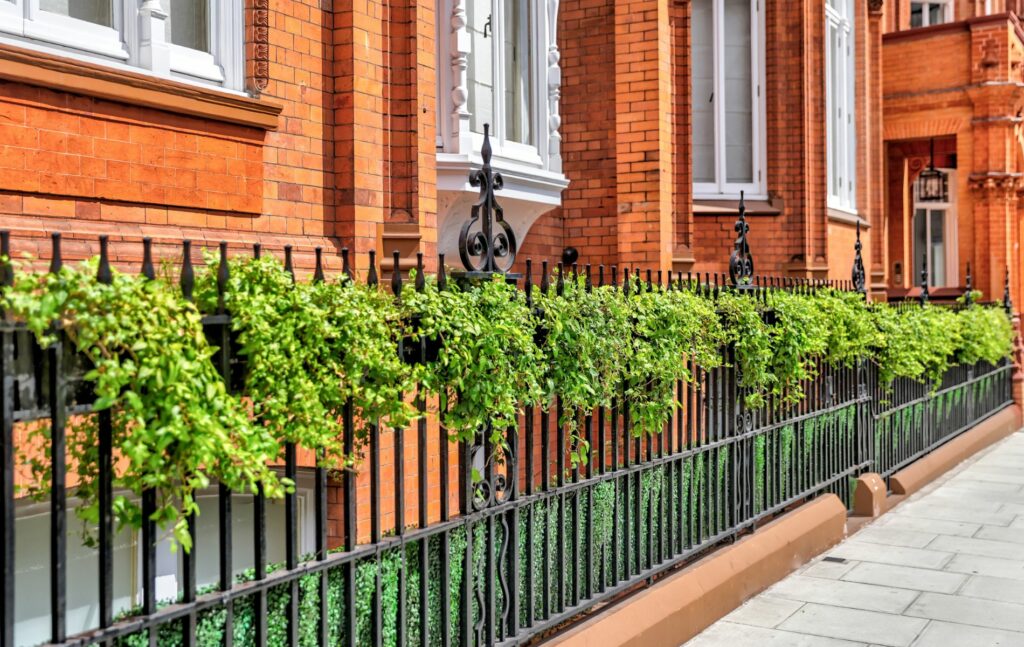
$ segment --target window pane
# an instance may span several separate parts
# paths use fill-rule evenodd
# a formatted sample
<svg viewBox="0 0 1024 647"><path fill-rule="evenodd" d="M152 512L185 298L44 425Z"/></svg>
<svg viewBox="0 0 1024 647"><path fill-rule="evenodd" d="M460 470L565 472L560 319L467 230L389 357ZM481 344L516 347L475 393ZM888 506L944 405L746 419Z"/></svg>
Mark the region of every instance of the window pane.
<svg viewBox="0 0 1024 647"><path fill-rule="evenodd" d="M168 17L165 23L165 36L167 41L179 46L202 51L209 52L209 8L207 0L169 0Z"/></svg>
<svg viewBox="0 0 1024 647"><path fill-rule="evenodd" d="M753 183L753 112L752 63L751 0L724 0L724 27L725 41L724 62L726 119L725 124L727 181L731 183Z"/></svg>
<svg viewBox="0 0 1024 647"><path fill-rule="evenodd" d="M828 116L829 157L831 164L829 171L830 183L830 193L835 196L841 195L842 177L842 152L841 143L844 130L842 126L842 84L840 72L840 67L842 56L840 49L840 40L837 27L830 22L828 27L828 42L829 52L827 73L828 77L829 91L828 101L830 105Z"/></svg>
<svg viewBox="0 0 1024 647"><path fill-rule="evenodd" d="M505 24L504 43L505 91L505 137L509 140L527 144L533 144L530 126L530 107L532 100L530 80L530 71L532 66L531 47L529 41L531 35L529 3L507 0L504 4Z"/></svg>
<svg viewBox="0 0 1024 647"><path fill-rule="evenodd" d="M921 3L915 2L911 4L910 27L920 27L924 25L923 18L923 8Z"/></svg>
<svg viewBox="0 0 1024 647"><path fill-rule="evenodd" d="M694 182L703 183L712 183L716 182L715 130L713 22L712 0L695 0L692 6L692 72L693 134L693 166Z"/></svg>
<svg viewBox="0 0 1024 647"><path fill-rule="evenodd" d="M471 52L469 56L467 73L469 86L468 108L471 113L471 129L482 134L484 123L494 125L494 92L493 33L491 11L491 0L470 0L467 4L467 27L471 40Z"/></svg>
<svg viewBox="0 0 1024 647"><path fill-rule="evenodd" d="M946 247L944 223L945 219L945 210L930 210L930 234L929 259L930 265L929 272L930 276L929 280L931 285L940 286L946 285Z"/></svg>
<svg viewBox="0 0 1024 647"><path fill-rule="evenodd" d="M81 20L109 27L113 25L112 18L112 0L40 0L40 9L46 11Z"/></svg>
<svg viewBox="0 0 1024 647"><path fill-rule="evenodd" d="M933 3L929 5L929 15L928 24L933 25L940 24L945 22L945 4Z"/></svg>

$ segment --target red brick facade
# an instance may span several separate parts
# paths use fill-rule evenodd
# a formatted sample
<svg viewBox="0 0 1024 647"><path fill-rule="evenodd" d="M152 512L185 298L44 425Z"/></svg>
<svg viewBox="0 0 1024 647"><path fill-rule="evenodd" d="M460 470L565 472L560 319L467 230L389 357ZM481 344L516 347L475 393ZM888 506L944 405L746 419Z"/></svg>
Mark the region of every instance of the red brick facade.
<svg viewBox="0 0 1024 647"><path fill-rule="evenodd" d="M153 237L158 257L177 258L183 237L197 241L197 249L225 239L236 254L258 242L272 253L292 244L300 270L312 268L314 248L323 246L329 270L339 268L341 247L357 250L357 268L365 271L369 249L390 264L390 251L400 248L405 265L420 250L433 270L439 243L438 135L441 71L452 63L437 52L451 16L438 14L436 0L381 0L342 2L248 0L246 11L249 88L262 90L251 99L54 56L30 55L12 45L0 45L0 228L13 231L13 249L48 257L49 231L65 232L64 257L71 261L95 254L97 234L109 234L114 263L127 270L141 258L140 238ZM541 217L521 242L518 268L527 260L557 262L565 246L577 247L581 263L704 272L725 270L734 239L735 202L693 201L691 164L691 3L687 0L561 0L557 15L561 86L560 119L562 171L569 182L560 206ZM825 47L824 0L762 0L765 4L766 201L750 201L751 244L760 274L847 279L851 271L854 221L864 223L865 255L875 283L885 284L886 267L880 261L884 173L881 143L881 16L879 0L855 0L858 215L836 216L826 206ZM394 461L383 461L381 481L391 483ZM387 528L394 505L389 497L381 503ZM415 519L416 499L409 493L406 520ZM391 437L383 433L381 454L391 456ZM438 472L436 447L430 447L432 478ZM440 513L436 497L429 502L431 520ZM368 474L360 475L363 496L367 496ZM417 457L409 444L409 474Z"/></svg>

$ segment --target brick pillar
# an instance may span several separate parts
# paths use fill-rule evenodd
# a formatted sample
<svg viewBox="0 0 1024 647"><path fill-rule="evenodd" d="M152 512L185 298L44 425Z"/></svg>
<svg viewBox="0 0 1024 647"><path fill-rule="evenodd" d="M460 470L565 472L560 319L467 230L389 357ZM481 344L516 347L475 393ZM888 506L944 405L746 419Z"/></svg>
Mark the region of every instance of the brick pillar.
<svg viewBox="0 0 1024 647"><path fill-rule="evenodd" d="M384 2L371 0L357 3L339 3L335 16L333 70L335 79L334 114L337 203L335 215L335 234L356 253L356 268L367 268L367 251L378 248L378 229L383 220L383 180L385 113L383 104L385 59L383 27Z"/></svg>
<svg viewBox="0 0 1024 647"><path fill-rule="evenodd" d="M615 40L614 44L615 62L614 76L616 116L615 121L615 170L618 211L617 242L619 264L666 270L671 268L673 235L672 208L672 102L669 0L619 0L614 3Z"/></svg>
<svg viewBox="0 0 1024 647"><path fill-rule="evenodd" d="M868 256L868 289L878 296L884 295L887 285L886 234L888 230L885 215L885 169L882 124L883 99L881 74L882 68L882 34L883 0L869 0L867 18L865 69L866 103L871 118L864 120L865 130L864 140L869 149L865 157L866 168L863 174L866 184L867 206L866 217L870 225L870 250Z"/></svg>
<svg viewBox="0 0 1024 647"><path fill-rule="evenodd" d="M435 0L413 0L415 13L411 24L415 30L414 69L413 83L415 104L413 110L414 125L417 136L415 143L415 158L417 201L415 207L415 215L420 226L420 249L424 254L428 270L436 270L437 238L437 181L436 164L437 144L436 140L437 126L437 48L435 28L437 18Z"/></svg>

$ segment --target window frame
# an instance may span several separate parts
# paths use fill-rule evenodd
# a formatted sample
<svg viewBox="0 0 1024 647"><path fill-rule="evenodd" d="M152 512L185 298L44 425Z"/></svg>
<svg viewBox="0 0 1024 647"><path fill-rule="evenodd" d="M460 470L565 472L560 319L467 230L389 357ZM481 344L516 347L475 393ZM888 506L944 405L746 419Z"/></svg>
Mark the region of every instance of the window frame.
<svg viewBox="0 0 1024 647"><path fill-rule="evenodd" d="M494 16L504 17L505 5L510 2L522 2L522 0L490 0L491 10L491 57L493 81L492 92L492 117L490 125L490 138L494 156L537 167L543 166L542 154L538 144L527 144L510 139L504 116L506 112L506 90L504 41L506 29L505 20L493 20ZM538 43L534 42L535 32L539 24L537 20L538 3L533 0L526 1L530 14L527 32L523 37L530 49L530 65L528 70L528 82L530 86L530 96L527 119L534 141L538 141L543 107L539 102L539 80L543 71L538 65L540 49ZM473 150L479 151L483 142L483 133L472 129L472 119L470 119L470 132ZM471 88L473 80L469 73L475 66L467 66L467 88ZM474 56L471 50L469 56Z"/></svg>
<svg viewBox="0 0 1024 647"><path fill-rule="evenodd" d="M752 124L752 183L729 182L727 172L725 113L726 101L715 101L714 106L715 174L717 179L713 182L693 182L694 199L737 199L742 191L748 199L767 199L766 176L767 161L765 80L766 76L765 13L762 0L751 0L751 68ZM724 47L725 26L722 18L725 0L709 0L712 4L714 41L712 45L713 55L713 92L715 96L725 96L724 88L725 84Z"/></svg>
<svg viewBox="0 0 1024 647"><path fill-rule="evenodd" d="M922 24L917 26L910 24L910 28L921 28L953 22L954 18L954 4L953 0L915 0L910 3L910 16L912 16L913 8L914 4L922 5ZM940 22L931 23L929 9L931 5L941 5L943 17ZM990 10L990 6L986 4L986 11Z"/></svg>
<svg viewBox="0 0 1024 647"><path fill-rule="evenodd" d="M857 135L856 112L856 78L855 7L854 0L833 0L825 3L825 83L826 105L826 185L827 204L829 208L857 215ZM833 28L837 35L837 46L843 59L835 68L841 78L833 81L832 71L837 52L833 51L830 35ZM833 145L837 140L840 144L838 152ZM839 183L838 191L834 188L837 178Z"/></svg>
<svg viewBox="0 0 1024 647"><path fill-rule="evenodd" d="M505 173L507 183L517 177L539 181L546 186L552 182L563 183L558 137L558 89L561 83L555 25L550 24L558 4L557 0L490 0L491 16L503 16L504 2L529 2L530 27L526 36L530 49L530 65L524 67L530 82L529 118L532 145L509 140L503 123L505 114L504 25L501 19L492 20L492 64L496 77L490 138L493 155L492 165ZM472 79L469 75L470 60L473 55L469 27L457 25L467 14L467 0L437 0L436 6L439 18L436 22L439 67L437 77L438 88L436 153L440 170L439 182L449 187L465 184L463 169L479 167L483 134L474 130L469 110ZM461 92L466 99L459 102ZM452 177L440 177L451 172Z"/></svg>
<svg viewBox="0 0 1024 647"><path fill-rule="evenodd" d="M163 72L142 67L142 44L139 23L143 16L141 4L135 0L112 0L112 28L40 10L38 0L0 0L0 42L29 47L117 68L219 89L242 95L244 88L245 51L244 42L244 0L210 0L209 5L209 32L210 52L204 52L166 42L170 68Z"/></svg>

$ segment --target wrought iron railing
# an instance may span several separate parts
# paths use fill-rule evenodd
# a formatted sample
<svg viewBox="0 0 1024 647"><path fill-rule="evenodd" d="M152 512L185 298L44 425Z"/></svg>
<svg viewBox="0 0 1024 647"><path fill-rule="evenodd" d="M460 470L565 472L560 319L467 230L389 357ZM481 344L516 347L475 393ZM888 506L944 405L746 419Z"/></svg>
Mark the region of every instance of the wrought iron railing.
<svg viewBox="0 0 1024 647"><path fill-rule="evenodd" d="M680 406L660 435L635 438L627 397L582 419L580 430L594 451L586 465L572 464L558 400L546 412L528 407L515 427L503 431L508 444L503 461L482 460L481 479L472 478L476 463L494 450L487 442L450 444L446 431L421 418L408 429L378 428L369 436L362 479L351 470L330 481L325 469L301 466L296 446L286 448L284 474L312 477L313 554L303 556L298 535L298 494L286 495L283 522L276 532L267 527L270 503L260 495L251 497L252 519L240 533L231 520L241 497L222 488L215 493L216 541L197 541L191 553L182 555L174 593L162 601L157 579L158 528L146 521L137 544L140 577L129 593L138 605L115 604L116 571L113 552L116 533L110 512L100 515L100 547L91 554L98 578L68 581L69 535L64 442L68 416L91 415L92 396L81 361L63 338L43 349L19 323L4 320L0 329L0 438L3 473L0 524L4 585L1 645L25 643L18 620L48 624L43 640L66 645L488 645L521 644L753 528L797 503L829 491L850 503L854 479L865 470L888 475L1011 403L1010 364L951 368L938 389L905 380L886 390L867 361L850 368L821 366L817 377L802 384L806 397L793 406L774 401L748 409L729 348L723 350L723 366L709 370L691 366L696 382L675 385ZM16 424L49 424L53 489L47 507L49 526L44 536L17 537L14 452ZM49 540L45 617L25 620L17 615L25 601L15 546ZM224 378L235 385L245 367L232 342L230 313L222 310L204 319L206 334L219 350L214 360ZM68 590L94 590L97 612L69 631ZM725 276L678 277L653 282L710 292L727 289ZM766 289L813 289L808 282L770 281L749 276L747 295L759 299ZM101 488L109 494L116 447L99 447ZM350 406L343 422L346 450L356 449L356 431ZM216 565L208 587L200 588L199 559ZM283 543L282 563L272 564L268 543ZM529 294L552 287L533 285L530 270L521 284ZM191 261L183 264L183 291L191 291ZM152 255L147 241L143 272L152 277ZM53 270L60 266L59 239L55 239ZM227 264L223 263L218 286L225 289Z"/></svg>

